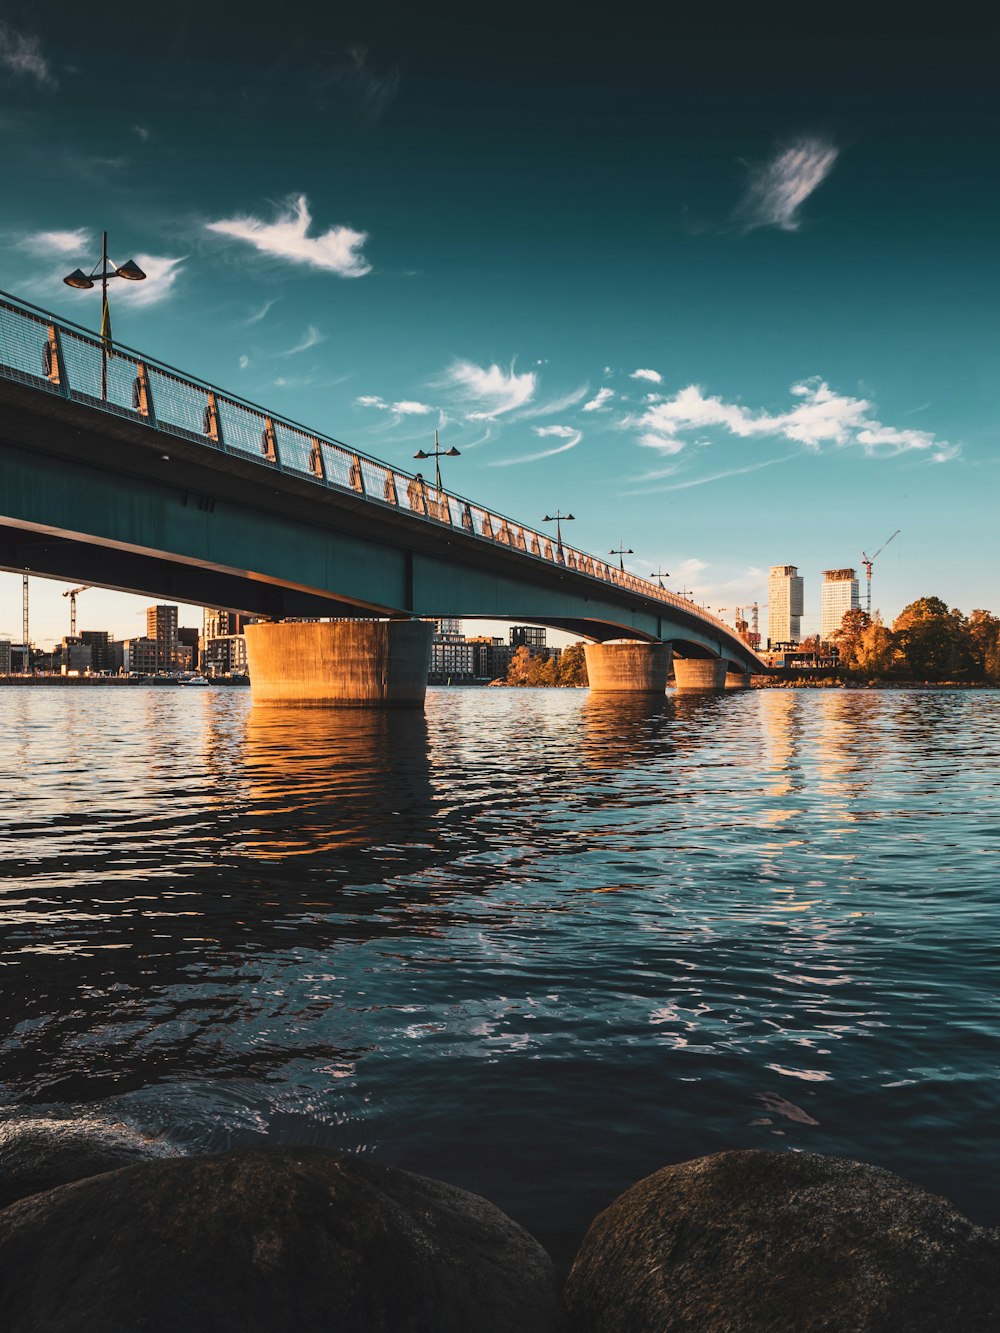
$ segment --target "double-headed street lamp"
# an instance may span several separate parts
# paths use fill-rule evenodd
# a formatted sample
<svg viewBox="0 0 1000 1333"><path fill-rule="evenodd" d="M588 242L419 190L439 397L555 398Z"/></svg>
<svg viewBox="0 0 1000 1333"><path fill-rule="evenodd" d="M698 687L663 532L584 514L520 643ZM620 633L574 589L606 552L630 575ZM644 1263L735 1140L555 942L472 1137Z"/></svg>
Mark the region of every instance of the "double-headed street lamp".
<svg viewBox="0 0 1000 1333"><path fill-rule="evenodd" d="M621 546L618 548L614 548L608 553L613 555L618 554L620 558L620 568L623 573L624 571L624 567L623 558L624 554L632 554L635 552L630 548L625 548Z"/></svg>
<svg viewBox="0 0 1000 1333"><path fill-rule="evenodd" d="M566 521L573 521L575 517L572 513L563 514L557 509L553 515L547 515L543 518L542 522L555 522L557 526L557 559L563 563L563 551L561 537L561 522Z"/></svg>
<svg viewBox="0 0 1000 1333"><path fill-rule="evenodd" d="M426 452L420 449L412 456L420 461L434 456L436 472L436 488L439 494L442 490L442 484L439 460L440 456L455 457L461 456L459 451L454 447L444 450L440 448L437 429L435 433L434 450Z"/></svg>
<svg viewBox="0 0 1000 1333"><path fill-rule="evenodd" d="M102 254L99 271L96 265L89 275L82 272L79 268L63 279L66 284L77 289L89 289L95 286L95 279L99 279L102 287L102 307L101 330L102 353L101 370L101 400L107 399L107 355L112 343L112 333L107 294L107 285L109 278L118 277L131 281L143 280L147 276L131 259L120 267L108 264L107 231L102 232Z"/></svg>
<svg viewBox="0 0 1000 1333"><path fill-rule="evenodd" d="M669 572L659 568L655 571L653 571L651 576L656 578L661 589L666 589L662 579L669 577Z"/></svg>

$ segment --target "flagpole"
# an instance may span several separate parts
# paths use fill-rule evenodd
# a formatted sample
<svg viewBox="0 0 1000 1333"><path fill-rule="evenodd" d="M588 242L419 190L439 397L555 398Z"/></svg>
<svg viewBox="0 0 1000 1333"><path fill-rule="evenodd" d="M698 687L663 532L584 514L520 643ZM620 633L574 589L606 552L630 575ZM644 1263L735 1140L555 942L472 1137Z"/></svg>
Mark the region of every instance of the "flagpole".
<svg viewBox="0 0 1000 1333"><path fill-rule="evenodd" d="M105 229L102 234L102 339L101 343L102 351L101 380L103 401L107 400L107 339L103 336L105 323L110 323L108 316L107 293L107 282L108 278L107 263L107 240L108 234Z"/></svg>

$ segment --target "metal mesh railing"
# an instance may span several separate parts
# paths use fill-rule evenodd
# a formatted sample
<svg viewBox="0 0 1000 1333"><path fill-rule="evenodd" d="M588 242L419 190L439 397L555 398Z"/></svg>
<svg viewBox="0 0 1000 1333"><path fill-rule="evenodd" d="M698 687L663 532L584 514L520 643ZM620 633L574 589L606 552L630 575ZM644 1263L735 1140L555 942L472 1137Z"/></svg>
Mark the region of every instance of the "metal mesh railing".
<svg viewBox="0 0 1000 1333"><path fill-rule="evenodd" d="M350 491L376 505L389 505L432 523L446 525L474 537L523 554L525 558L552 564L694 616L735 639L734 631L716 616L655 583L624 570L461 497L437 489L420 476L401 472L336 440L270 414L267 410L118 344L105 348L98 336L6 294L0 292L0 376L118 416L143 421L163 433L201 442L207 447L244 456L282 472L308 476L318 485Z"/></svg>

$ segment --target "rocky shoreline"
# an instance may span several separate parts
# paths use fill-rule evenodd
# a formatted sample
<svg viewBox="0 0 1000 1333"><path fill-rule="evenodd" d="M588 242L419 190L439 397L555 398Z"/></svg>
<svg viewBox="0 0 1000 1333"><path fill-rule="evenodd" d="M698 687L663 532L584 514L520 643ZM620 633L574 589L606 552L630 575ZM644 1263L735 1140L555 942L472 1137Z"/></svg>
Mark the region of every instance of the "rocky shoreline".
<svg viewBox="0 0 1000 1333"><path fill-rule="evenodd" d="M818 1154L737 1150L666 1167L634 1185L593 1221L562 1290L549 1256L529 1234L489 1202L464 1190L346 1153L294 1146L189 1157L124 1127L30 1120L0 1126L0 1327L8 1333L177 1333L320 1333L776 1333L780 1330L864 1330L870 1333L972 1333L1000 1329L1000 1232L977 1226L944 1200L880 1168Z"/></svg>

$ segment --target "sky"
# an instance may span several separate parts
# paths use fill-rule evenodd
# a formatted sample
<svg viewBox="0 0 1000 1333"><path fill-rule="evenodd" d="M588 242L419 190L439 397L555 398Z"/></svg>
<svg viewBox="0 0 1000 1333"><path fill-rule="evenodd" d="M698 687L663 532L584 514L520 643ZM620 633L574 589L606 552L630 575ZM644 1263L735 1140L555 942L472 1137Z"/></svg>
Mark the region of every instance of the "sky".
<svg viewBox="0 0 1000 1333"><path fill-rule="evenodd" d="M102 227L115 263L134 257L149 279L111 285L116 339L405 469L439 429L450 488L533 526L556 507L575 514L566 539L596 555L631 547L625 563L733 619L733 607L766 602L768 566L795 563L805 580L804 633L819 629L821 570L854 565L901 530L874 568L873 603L889 621L919 595L998 612L998 276L996 208L1000 125L995 34L957 16L944 31L867 13L707 7L701 15L619 5L589 25L562 7L337 5L289 24L273 4L218 8L181 2L166 12L107 4L100 14L61 2L0 7L0 126L5 181L0 203L0 288L96 330L100 296L65 287L63 275L98 262ZM148 600L93 589L79 598L79 626L136 635ZM45 646L69 631L67 585L32 580L32 640ZM0 638L20 639L20 577L0 573Z"/></svg>

